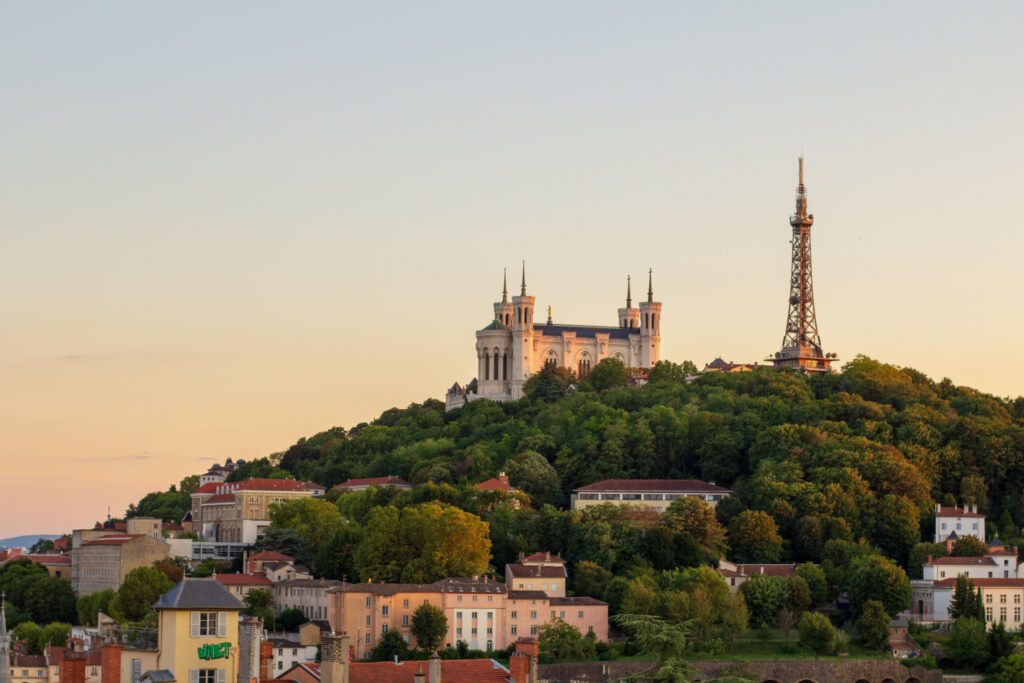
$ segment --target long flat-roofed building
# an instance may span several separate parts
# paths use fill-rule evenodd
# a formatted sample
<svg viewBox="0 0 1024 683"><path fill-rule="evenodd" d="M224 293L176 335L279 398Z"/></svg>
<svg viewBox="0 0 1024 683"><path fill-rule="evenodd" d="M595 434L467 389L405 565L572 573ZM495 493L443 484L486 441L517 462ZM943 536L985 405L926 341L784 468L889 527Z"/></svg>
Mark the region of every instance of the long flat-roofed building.
<svg viewBox="0 0 1024 683"><path fill-rule="evenodd" d="M714 506L722 499L732 493L729 489L719 486L712 482L686 479L612 479L596 482L576 489L572 494L571 505L572 509L580 509L590 506L606 503L635 506L652 509L661 513L670 506L673 501L685 497L696 497Z"/></svg>

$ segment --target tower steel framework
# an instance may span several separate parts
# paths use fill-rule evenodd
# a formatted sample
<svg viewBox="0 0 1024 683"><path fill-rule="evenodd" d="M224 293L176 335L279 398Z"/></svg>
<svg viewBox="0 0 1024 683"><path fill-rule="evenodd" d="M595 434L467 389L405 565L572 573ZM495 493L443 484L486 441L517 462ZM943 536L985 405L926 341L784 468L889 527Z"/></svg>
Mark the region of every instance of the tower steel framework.
<svg viewBox="0 0 1024 683"><path fill-rule="evenodd" d="M789 367L805 372L830 372L832 361L836 360L836 354L823 353L815 312L812 275L811 230L814 221L813 214L809 214L804 174L804 160L802 155L799 159L799 177L796 200L796 210L789 221L792 227L792 247L790 289L786 328L781 350L768 359L777 367Z"/></svg>

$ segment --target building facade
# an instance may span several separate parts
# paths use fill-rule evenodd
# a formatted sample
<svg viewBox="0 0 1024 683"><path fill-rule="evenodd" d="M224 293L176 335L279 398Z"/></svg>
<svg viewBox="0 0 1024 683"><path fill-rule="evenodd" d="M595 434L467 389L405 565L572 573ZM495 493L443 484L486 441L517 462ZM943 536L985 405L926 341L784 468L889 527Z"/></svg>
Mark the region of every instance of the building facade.
<svg viewBox="0 0 1024 683"><path fill-rule="evenodd" d="M129 572L139 567L147 567L170 556L170 546L162 540L147 535L133 534L112 534L105 532L95 536L90 533L80 536L76 530L73 535L71 574L72 588L78 597L108 589L117 590Z"/></svg>
<svg viewBox="0 0 1024 683"><path fill-rule="evenodd" d="M482 398L500 401L522 398L524 381L547 365L568 368L581 378L602 360L612 357L619 360L629 369L640 374L654 366L660 358L662 304L654 300L652 280L650 274L647 300L634 307L628 281L625 307L617 310L617 326L600 326L554 323L549 306L547 322L535 324L536 297L527 294L524 266L520 295L509 298L506 280L500 301L494 304L492 322L476 333L476 378L467 389L455 384L446 394L446 410L455 409L470 401Z"/></svg>
<svg viewBox="0 0 1024 683"><path fill-rule="evenodd" d="M986 518L984 514L978 512L977 505L965 505L961 507L936 505L934 542L939 543L945 542L952 534L954 539L968 535L974 536L983 542L986 540L985 525Z"/></svg>
<svg viewBox="0 0 1024 683"><path fill-rule="evenodd" d="M252 479L247 481L223 483L213 482L202 485L192 495L191 519L194 531L201 541L253 544L270 523L269 513L271 504L307 497L319 497L325 495L324 487L314 483L279 479Z"/></svg>
<svg viewBox="0 0 1024 683"><path fill-rule="evenodd" d="M652 510L659 513L664 512L676 500L683 497L696 497L713 506L726 496L731 495L731 491L715 484L698 480L656 480L616 479L596 482L576 489L571 496L571 508L575 510L595 505L605 504L628 505Z"/></svg>
<svg viewBox="0 0 1024 683"><path fill-rule="evenodd" d="M306 578L299 578L274 583L272 588L274 599L274 612L279 617L283 611L290 609L299 609L307 619L311 621L328 619L328 590L345 585L341 581L333 580Z"/></svg>

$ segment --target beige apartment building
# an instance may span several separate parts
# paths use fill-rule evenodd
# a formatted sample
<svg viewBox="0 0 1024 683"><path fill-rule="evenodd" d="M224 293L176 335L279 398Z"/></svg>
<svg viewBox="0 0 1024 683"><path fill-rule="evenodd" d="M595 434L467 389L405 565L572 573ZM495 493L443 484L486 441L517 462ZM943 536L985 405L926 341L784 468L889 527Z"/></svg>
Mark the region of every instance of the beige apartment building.
<svg viewBox="0 0 1024 683"><path fill-rule="evenodd" d="M78 597L108 589L117 590L129 572L138 567L150 566L155 562L170 556L170 546L162 539L160 521L149 518L135 518L127 520L125 532L112 532L108 529L76 530L72 532L71 547L71 586Z"/></svg>
<svg viewBox="0 0 1024 683"><path fill-rule="evenodd" d="M210 482L201 486L192 495L192 508L191 513L193 529L202 541L253 544L270 523L270 507L275 503L309 497L319 497L324 495L324 487L314 483L279 479L252 479L239 482Z"/></svg>
<svg viewBox="0 0 1024 683"><path fill-rule="evenodd" d="M344 585L342 581L334 580L306 578L297 578L274 583L272 588L274 599L273 605L274 611L277 616L287 609L299 609L309 621L328 621L328 590L340 587Z"/></svg>
<svg viewBox="0 0 1024 683"><path fill-rule="evenodd" d="M566 597L566 589L567 573L564 560L559 557L548 552L525 556L521 554L518 562L507 564L505 570L505 582L508 590L543 591L548 597L555 598Z"/></svg>
<svg viewBox="0 0 1024 683"><path fill-rule="evenodd" d="M626 505L647 509L662 513L677 499L685 497L695 497L713 506L733 492L714 483L697 480L654 480L616 479L596 482L576 489L571 496L571 508L575 510L590 506L603 504Z"/></svg>

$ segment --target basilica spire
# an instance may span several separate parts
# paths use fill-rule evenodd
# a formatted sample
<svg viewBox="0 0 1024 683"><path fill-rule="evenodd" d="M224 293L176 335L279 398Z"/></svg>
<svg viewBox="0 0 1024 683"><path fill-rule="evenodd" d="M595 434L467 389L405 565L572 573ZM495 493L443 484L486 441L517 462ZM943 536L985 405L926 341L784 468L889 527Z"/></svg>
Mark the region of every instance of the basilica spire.
<svg viewBox="0 0 1024 683"><path fill-rule="evenodd" d="M521 292L521 296L526 296L526 288L525 265L525 259L522 265L522 271Z"/></svg>
<svg viewBox="0 0 1024 683"><path fill-rule="evenodd" d="M503 271L503 280L502 303L504 304L508 302L507 276L507 267Z"/></svg>
<svg viewBox="0 0 1024 683"><path fill-rule="evenodd" d="M653 269L649 269L649 281L648 294L647 303L653 303L653 292L652 277Z"/></svg>
<svg viewBox="0 0 1024 683"><path fill-rule="evenodd" d="M627 275L627 287L626 308L628 309L632 308L631 289L631 285L630 281L631 279L629 275Z"/></svg>

